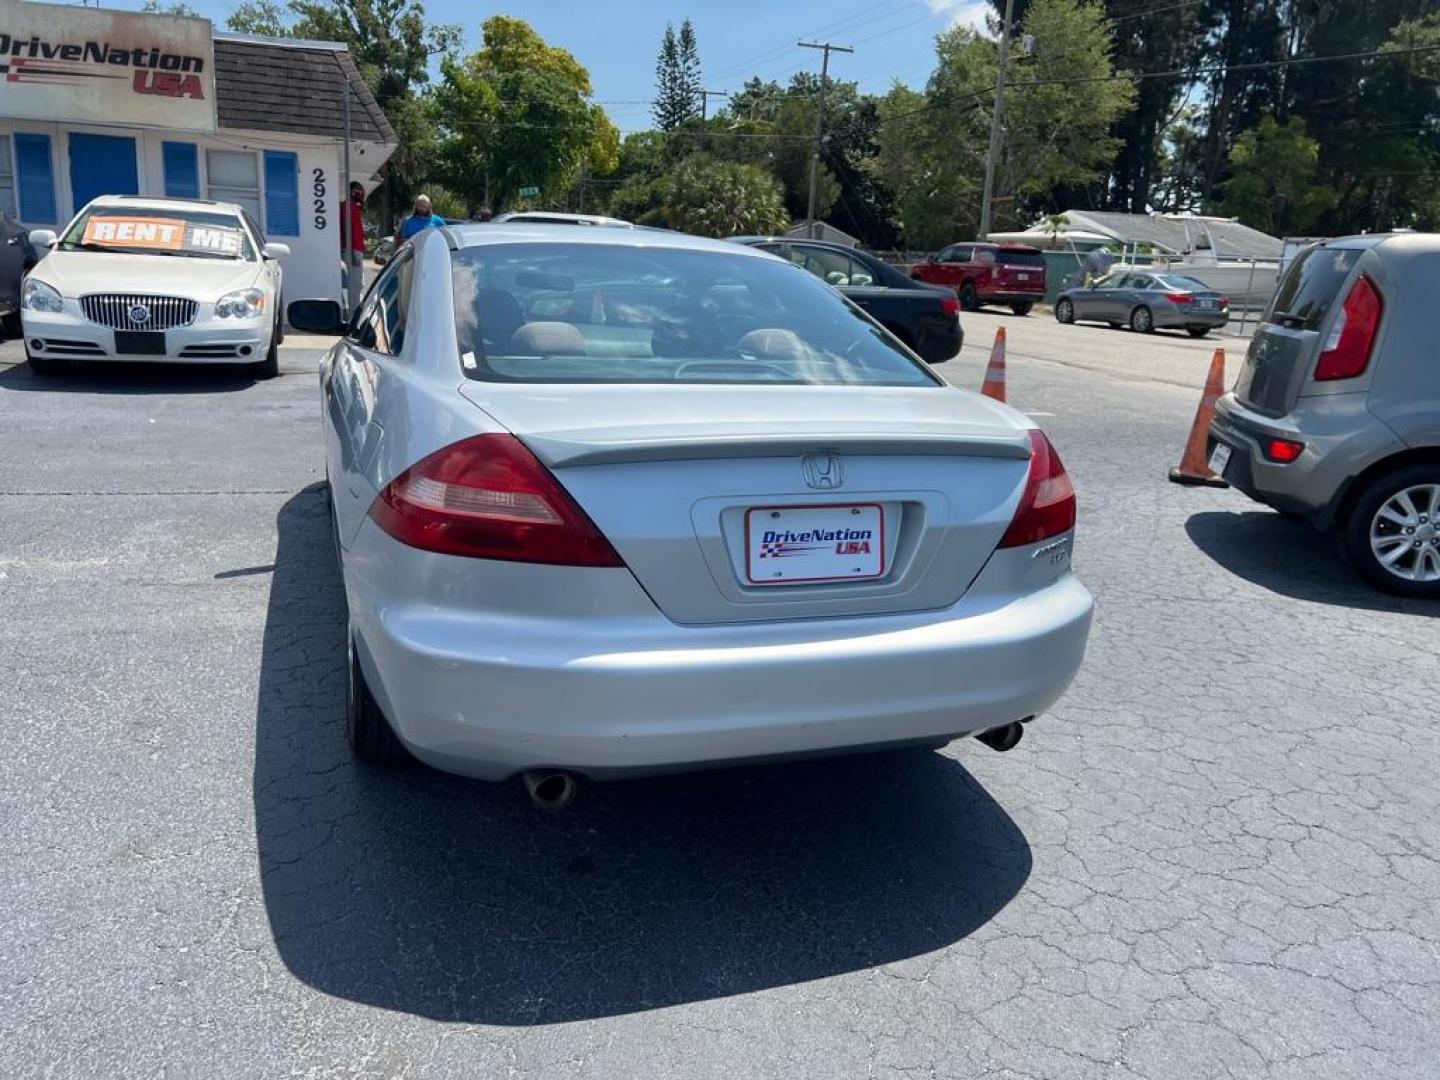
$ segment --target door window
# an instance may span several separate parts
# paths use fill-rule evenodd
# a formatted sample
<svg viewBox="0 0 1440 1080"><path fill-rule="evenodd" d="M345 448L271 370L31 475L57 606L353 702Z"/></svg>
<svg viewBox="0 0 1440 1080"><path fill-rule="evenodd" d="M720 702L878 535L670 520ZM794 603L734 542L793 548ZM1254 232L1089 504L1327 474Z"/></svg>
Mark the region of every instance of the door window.
<svg viewBox="0 0 1440 1080"><path fill-rule="evenodd" d="M971 261L973 249L967 246L953 245L941 252L938 261L948 263L967 263Z"/></svg>
<svg viewBox="0 0 1440 1080"><path fill-rule="evenodd" d="M1125 277L1121 286L1122 288L1140 290L1147 290L1153 288L1152 282L1148 275L1131 273Z"/></svg>
<svg viewBox="0 0 1440 1080"><path fill-rule="evenodd" d="M363 348L397 357L403 349L413 275L413 249L406 247L389 265L360 307L350 338Z"/></svg>
<svg viewBox="0 0 1440 1080"><path fill-rule="evenodd" d="M257 156L254 152L206 149L208 198L237 204L258 219L261 212L260 189L260 176Z"/></svg>
<svg viewBox="0 0 1440 1080"><path fill-rule="evenodd" d="M846 255L829 249L791 244L790 259L811 273L834 286L857 284L853 279L857 272L854 261Z"/></svg>

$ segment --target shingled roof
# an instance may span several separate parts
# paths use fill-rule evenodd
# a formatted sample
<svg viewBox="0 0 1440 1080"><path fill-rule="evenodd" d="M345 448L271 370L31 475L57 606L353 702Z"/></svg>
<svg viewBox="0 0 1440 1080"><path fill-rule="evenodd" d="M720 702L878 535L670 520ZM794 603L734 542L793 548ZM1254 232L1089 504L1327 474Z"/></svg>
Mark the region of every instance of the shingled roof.
<svg viewBox="0 0 1440 1080"><path fill-rule="evenodd" d="M351 96L351 139L394 144L398 139L347 51L337 45L217 34L214 43L218 126L223 129L299 132L338 139L343 137L342 95L348 79Z"/></svg>

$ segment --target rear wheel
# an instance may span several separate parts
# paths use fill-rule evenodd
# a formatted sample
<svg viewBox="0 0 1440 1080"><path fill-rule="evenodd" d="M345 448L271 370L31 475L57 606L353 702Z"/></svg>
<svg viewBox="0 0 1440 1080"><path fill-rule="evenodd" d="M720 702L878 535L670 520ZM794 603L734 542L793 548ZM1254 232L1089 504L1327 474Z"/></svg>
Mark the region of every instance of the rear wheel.
<svg viewBox="0 0 1440 1080"><path fill-rule="evenodd" d="M354 756L360 760L379 765L394 764L404 760L407 754L379 707L365 680L352 635L348 649L349 673L347 682L346 711L347 738Z"/></svg>
<svg viewBox="0 0 1440 1080"><path fill-rule="evenodd" d="M1384 591L1411 597L1440 598L1440 527L1436 527L1440 509L1440 462L1429 462L1403 467L1372 480L1360 494L1343 526L1342 545L1351 563L1369 583Z"/></svg>
<svg viewBox="0 0 1440 1080"><path fill-rule="evenodd" d="M1203 338L1208 334L1210 328L1206 327L1187 327L1187 332L1191 337L1196 339Z"/></svg>
<svg viewBox="0 0 1440 1080"><path fill-rule="evenodd" d="M978 295L973 285L967 282L962 285L959 291L959 297L963 310L972 312L978 310L980 303Z"/></svg>
<svg viewBox="0 0 1440 1080"><path fill-rule="evenodd" d="M1141 305L1132 311L1129 322L1130 328L1137 333L1152 333L1154 330L1153 315L1148 307Z"/></svg>
<svg viewBox="0 0 1440 1080"><path fill-rule="evenodd" d="M1074 311L1072 302L1067 298L1063 298L1056 302L1054 310L1055 317L1059 323L1066 324L1070 324L1074 322Z"/></svg>
<svg viewBox="0 0 1440 1080"><path fill-rule="evenodd" d="M1028 301L1024 302L1011 303L1011 309L1016 316L1023 317L1027 315L1033 308L1033 301Z"/></svg>

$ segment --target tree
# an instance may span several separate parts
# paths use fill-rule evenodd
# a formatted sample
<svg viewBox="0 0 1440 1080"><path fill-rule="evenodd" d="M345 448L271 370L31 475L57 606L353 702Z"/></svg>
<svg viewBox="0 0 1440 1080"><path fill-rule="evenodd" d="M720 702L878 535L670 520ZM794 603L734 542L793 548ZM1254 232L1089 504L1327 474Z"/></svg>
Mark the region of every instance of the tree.
<svg viewBox="0 0 1440 1080"><path fill-rule="evenodd" d="M1111 128L1133 106L1134 88L1129 79L1113 78L1110 27L1100 7L1082 0L1030 0L1016 43L1005 101L1005 125L994 173L998 224L1028 224L1035 214L1054 205L1053 191L1087 185L1105 174L1119 149ZM894 192L908 245L929 248L976 232L998 57L998 43L957 25L936 38L937 66L922 96L897 85L881 105L877 172ZM1025 56L1019 41L1031 38L1032 52Z"/></svg>
<svg viewBox="0 0 1440 1080"><path fill-rule="evenodd" d="M550 46L523 20L497 15L482 24L483 47L468 58L447 57L442 63L442 79L434 94L435 114L443 131L439 152L441 177L449 188L466 199L471 209L487 201L496 208L515 200L521 187L537 186L552 200L571 186L582 169L599 175L614 171L619 161L620 135L601 107L591 102L592 88L588 72L567 50Z"/></svg>
<svg viewBox="0 0 1440 1080"><path fill-rule="evenodd" d="M1229 155L1231 177L1224 186L1224 196L1217 208L1221 214L1238 217L1243 223L1275 235L1305 235L1314 229L1321 215L1334 204L1337 195L1318 178L1319 144L1306 135L1304 121L1294 115L1282 124L1267 115L1257 127L1240 135Z"/></svg>
<svg viewBox="0 0 1440 1080"><path fill-rule="evenodd" d="M285 11L275 0L247 0L235 7L227 19L227 27L235 32L274 37L285 37L291 35Z"/></svg>
<svg viewBox="0 0 1440 1080"><path fill-rule="evenodd" d="M671 24L667 23L656 65L656 97L652 110L657 129L670 133L682 128L699 117L701 81L697 47L693 27L687 17L682 23L678 39Z"/></svg>
<svg viewBox="0 0 1440 1080"><path fill-rule="evenodd" d="M164 2L164 0L144 0L139 11L148 14L156 14L177 17L197 18L201 17L198 11L182 0L173 0L173 2Z"/></svg>
<svg viewBox="0 0 1440 1080"><path fill-rule="evenodd" d="M698 235L720 237L742 234L766 234L782 231L788 223L778 184L764 169L754 165L716 160L705 155L696 154L682 162L659 186L663 218L673 228Z"/></svg>

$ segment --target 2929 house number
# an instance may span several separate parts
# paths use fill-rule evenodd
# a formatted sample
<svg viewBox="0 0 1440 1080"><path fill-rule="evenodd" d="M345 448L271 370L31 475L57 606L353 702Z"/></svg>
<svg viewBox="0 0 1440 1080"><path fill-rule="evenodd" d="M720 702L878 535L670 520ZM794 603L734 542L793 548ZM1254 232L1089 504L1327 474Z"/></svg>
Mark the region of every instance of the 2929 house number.
<svg viewBox="0 0 1440 1080"><path fill-rule="evenodd" d="M312 171L312 194L313 220L315 229L323 231L327 228L328 218L328 201L327 194L328 188L324 168L315 167Z"/></svg>

